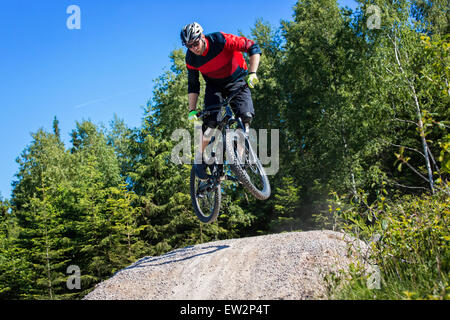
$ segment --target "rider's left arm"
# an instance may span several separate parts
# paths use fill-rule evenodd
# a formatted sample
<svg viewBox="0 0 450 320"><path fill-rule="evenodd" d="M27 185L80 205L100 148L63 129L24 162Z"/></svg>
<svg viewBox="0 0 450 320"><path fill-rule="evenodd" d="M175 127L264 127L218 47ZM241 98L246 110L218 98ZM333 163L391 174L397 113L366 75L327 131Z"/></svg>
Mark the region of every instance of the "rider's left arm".
<svg viewBox="0 0 450 320"><path fill-rule="evenodd" d="M222 32L223 37L224 35L225 43L225 49L232 51L239 51L248 53L250 57L251 56L262 53L259 47L254 41L242 36L238 36L231 34L227 34Z"/></svg>
<svg viewBox="0 0 450 320"><path fill-rule="evenodd" d="M242 37L230 34L222 33L225 39L225 48L232 51L237 51L246 52L249 56L249 73L256 73L260 62L260 57L262 53L258 45L252 40L245 38L247 37Z"/></svg>
<svg viewBox="0 0 450 320"><path fill-rule="evenodd" d="M249 57L249 73L255 73L257 72L260 60L260 54L254 54Z"/></svg>

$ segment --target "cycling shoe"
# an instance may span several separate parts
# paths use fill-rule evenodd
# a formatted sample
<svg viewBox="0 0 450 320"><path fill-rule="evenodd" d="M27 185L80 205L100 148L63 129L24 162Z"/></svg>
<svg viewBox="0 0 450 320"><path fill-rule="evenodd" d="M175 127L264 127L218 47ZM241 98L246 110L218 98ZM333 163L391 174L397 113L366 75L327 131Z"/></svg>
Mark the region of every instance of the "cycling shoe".
<svg viewBox="0 0 450 320"><path fill-rule="evenodd" d="M208 176L206 172L207 166L207 164L203 163L199 164L194 164L194 168L196 176L201 180L207 180L208 178Z"/></svg>

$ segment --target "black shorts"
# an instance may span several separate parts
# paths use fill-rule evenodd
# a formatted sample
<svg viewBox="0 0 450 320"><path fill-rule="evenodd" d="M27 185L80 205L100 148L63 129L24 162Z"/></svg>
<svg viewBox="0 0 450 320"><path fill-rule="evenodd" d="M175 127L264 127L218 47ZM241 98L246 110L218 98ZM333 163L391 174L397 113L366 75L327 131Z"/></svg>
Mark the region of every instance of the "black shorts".
<svg viewBox="0 0 450 320"><path fill-rule="evenodd" d="M221 100L227 97L231 93L235 91L245 84L245 80L241 80L234 83L229 84L224 88L217 87L209 84L206 85L204 103L206 107L220 103ZM236 117L240 117L244 112L250 112L254 117L254 109L250 90L248 87L239 93L230 101L230 105ZM218 124L217 121L217 112L213 112L209 115L203 118L203 131L205 131L207 127L212 128L216 128Z"/></svg>

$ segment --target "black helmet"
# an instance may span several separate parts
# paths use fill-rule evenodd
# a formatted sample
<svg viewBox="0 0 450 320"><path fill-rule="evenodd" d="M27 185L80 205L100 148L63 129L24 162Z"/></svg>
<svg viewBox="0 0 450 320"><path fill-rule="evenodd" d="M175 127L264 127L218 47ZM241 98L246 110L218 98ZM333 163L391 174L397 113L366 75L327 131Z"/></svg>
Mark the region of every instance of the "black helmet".
<svg viewBox="0 0 450 320"><path fill-rule="evenodd" d="M194 41L201 36L203 32L203 28L196 22L187 25L183 27L181 32L180 35L183 46L184 45L193 41Z"/></svg>

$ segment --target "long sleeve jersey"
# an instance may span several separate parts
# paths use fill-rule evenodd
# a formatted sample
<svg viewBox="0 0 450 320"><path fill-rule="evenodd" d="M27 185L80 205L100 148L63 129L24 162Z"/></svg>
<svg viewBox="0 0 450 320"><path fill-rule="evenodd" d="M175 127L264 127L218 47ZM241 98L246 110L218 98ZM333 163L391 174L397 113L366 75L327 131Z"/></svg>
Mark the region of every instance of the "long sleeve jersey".
<svg viewBox="0 0 450 320"><path fill-rule="evenodd" d="M205 35L206 41L206 49L202 55L197 55L193 53L188 49L186 55L186 64L188 71L188 93L200 93L199 71L202 74L207 84L212 84L218 86L223 86L236 80L247 72L247 66L243 56L242 52L246 52L250 56L256 54L262 54L259 46L253 41L246 38L220 32Z"/></svg>

